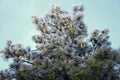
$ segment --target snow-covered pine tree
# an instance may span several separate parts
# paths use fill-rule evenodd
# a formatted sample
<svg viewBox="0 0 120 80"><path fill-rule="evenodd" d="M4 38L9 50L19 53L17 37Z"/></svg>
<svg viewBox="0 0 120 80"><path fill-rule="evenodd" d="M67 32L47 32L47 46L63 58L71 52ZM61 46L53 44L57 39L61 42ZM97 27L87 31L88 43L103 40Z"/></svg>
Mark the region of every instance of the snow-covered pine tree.
<svg viewBox="0 0 120 80"><path fill-rule="evenodd" d="M111 44L108 39L109 39L109 30L106 28L100 31L101 30L96 29L90 34L87 33L87 28L83 20L83 14L84 8L83 4L73 5L73 12L71 15L68 11L64 11L57 5L51 5L50 9L47 14L43 17L39 18L33 14L32 18L32 22L40 33L33 36L32 35L32 39L36 44L36 49L34 49L34 50L29 47L25 48L20 44L14 45L16 44L12 44L12 41L8 40L5 49L1 50L1 54L5 56L3 57L6 59L12 58L13 59L13 63L11 63L9 69L0 72L0 80L119 80L120 78L120 59L120 51L118 50L112 49L110 45Z"/></svg>

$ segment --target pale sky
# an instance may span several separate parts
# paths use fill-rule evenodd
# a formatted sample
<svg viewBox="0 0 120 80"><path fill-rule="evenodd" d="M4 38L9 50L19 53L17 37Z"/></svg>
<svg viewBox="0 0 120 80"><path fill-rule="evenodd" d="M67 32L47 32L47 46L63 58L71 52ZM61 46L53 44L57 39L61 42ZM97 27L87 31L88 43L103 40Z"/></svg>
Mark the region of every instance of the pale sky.
<svg viewBox="0 0 120 80"><path fill-rule="evenodd" d="M4 46L5 47L6 40L12 40L14 44L20 43L24 45L25 47L28 46L33 46L34 44L32 40L31 39L32 35L36 34L38 33L35 28L31 21L31 18L32 14L35 14L39 16L39 17L42 16L47 13L51 4L56 4L60 6L61 8L61 9L69 11L71 14L72 12L72 5L75 4L83 3L85 7L84 16L84 21L88 28L89 33L90 33L95 29L100 29L100 30L105 27L109 28L110 30L110 40L112 43L112 47L115 48L119 48L120 46L120 40L119 42L120 36L119 38L120 32L120 0L0 0L0 48L1 50ZM1 57L0 59L0 69L3 69L8 68L8 64L6 62L5 63Z"/></svg>

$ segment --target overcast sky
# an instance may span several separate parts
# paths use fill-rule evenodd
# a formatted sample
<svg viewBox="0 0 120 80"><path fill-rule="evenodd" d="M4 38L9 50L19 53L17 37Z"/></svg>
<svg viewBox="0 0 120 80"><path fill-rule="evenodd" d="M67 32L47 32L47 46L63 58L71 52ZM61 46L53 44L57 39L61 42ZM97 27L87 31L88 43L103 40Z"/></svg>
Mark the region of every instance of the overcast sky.
<svg viewBox="0 0 120 80"><path fill-rule="evenodd" d="M85 7L84 16L84 21L88 28L89 33L98 28L99 29L101 30L102 28L106 27L110 29L110 41L112 42L112 46L117 49L120 45L120 36L119 38L120 32L120 0L0 0L0 49L4 47L5 47L6 40L12 40L14 44L20 43L24 45L25 46L33 46L34 44L32 40L31 41L31 36L38 33L35 28L31 21L31 18L32 14L35 14L39 16L39 17L42 16L47 13L51 4L58 4L63 10L67 10L72 13L72 5L75 4L83 3ZM8 68L8 64L1 59L3 58L0 58L0 69L3 69Z"/></svg>

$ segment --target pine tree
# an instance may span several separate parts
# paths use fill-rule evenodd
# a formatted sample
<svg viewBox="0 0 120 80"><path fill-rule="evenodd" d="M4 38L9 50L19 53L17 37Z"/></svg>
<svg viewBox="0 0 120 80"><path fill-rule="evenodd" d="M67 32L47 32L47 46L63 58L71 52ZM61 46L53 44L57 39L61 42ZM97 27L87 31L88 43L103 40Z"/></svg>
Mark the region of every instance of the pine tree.
<svg viewBox="0 0 120 80"><path fill-rule="evenodd" d="M1 50L1 54L3 55L5 59L9 60L11 58L13 59L13 63L10 64L9 69L0 72L0 80L119 80L120 78L120 50L113 49L111 46L111 42L109 40L109 34L108 36L109 31L106 27L102 30L95 29L91 34L87 34L87 28L83 20L83 14L84 8L83 4L79 4L81 5L74 5L73 7L73 11L72 16L69 12L61 10L61 8L57 5L52 5L49 10L47 14L43 17L39 18L33 14L32 18L32 22L35 26L38 31L40 31L40 34L35 34L37 35L32 36L32 40L36 43L36 49L34 49L34 50L29 47L24 47L20 44L14 45L11 40L7 41L5 49Z"/></svg>

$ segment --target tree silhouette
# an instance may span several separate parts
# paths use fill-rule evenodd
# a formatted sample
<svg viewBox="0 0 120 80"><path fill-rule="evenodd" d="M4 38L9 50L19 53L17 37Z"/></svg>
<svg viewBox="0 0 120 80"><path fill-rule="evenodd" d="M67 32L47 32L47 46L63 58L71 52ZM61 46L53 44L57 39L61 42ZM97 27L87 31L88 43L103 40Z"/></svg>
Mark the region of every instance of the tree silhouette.
<svg viewBox="0 0 120 80"><path fill-rule="evenodd" d="M54 5L51 6L49 12L43 17L39 18L33 14L32 18L32 22L35 26L38 31L40 31L40 34L35 34L37 35L32 36L32 40L36 43L36 49L34 49L34 50L29 47L24 47L20 44L14 45L16 44L12 44L12 41L8 40L5 49L1 50L1 54L4 55L5 59L9 60L10 58L13 59L13 63L10 64L9 69L4 70L0 72L0 80L119 80L120 78L120 52L119 48L118 50L111 48L111 44L109 41L109 34L108 36L109 31L106 27L102 30L95 29L91 34L87 34L87 28L83 20L83 14L84 8L83 4L79 4L81 5L74 5L73 8L73 14L70 14L69 12L61 10L60 6Z"/></svg>

